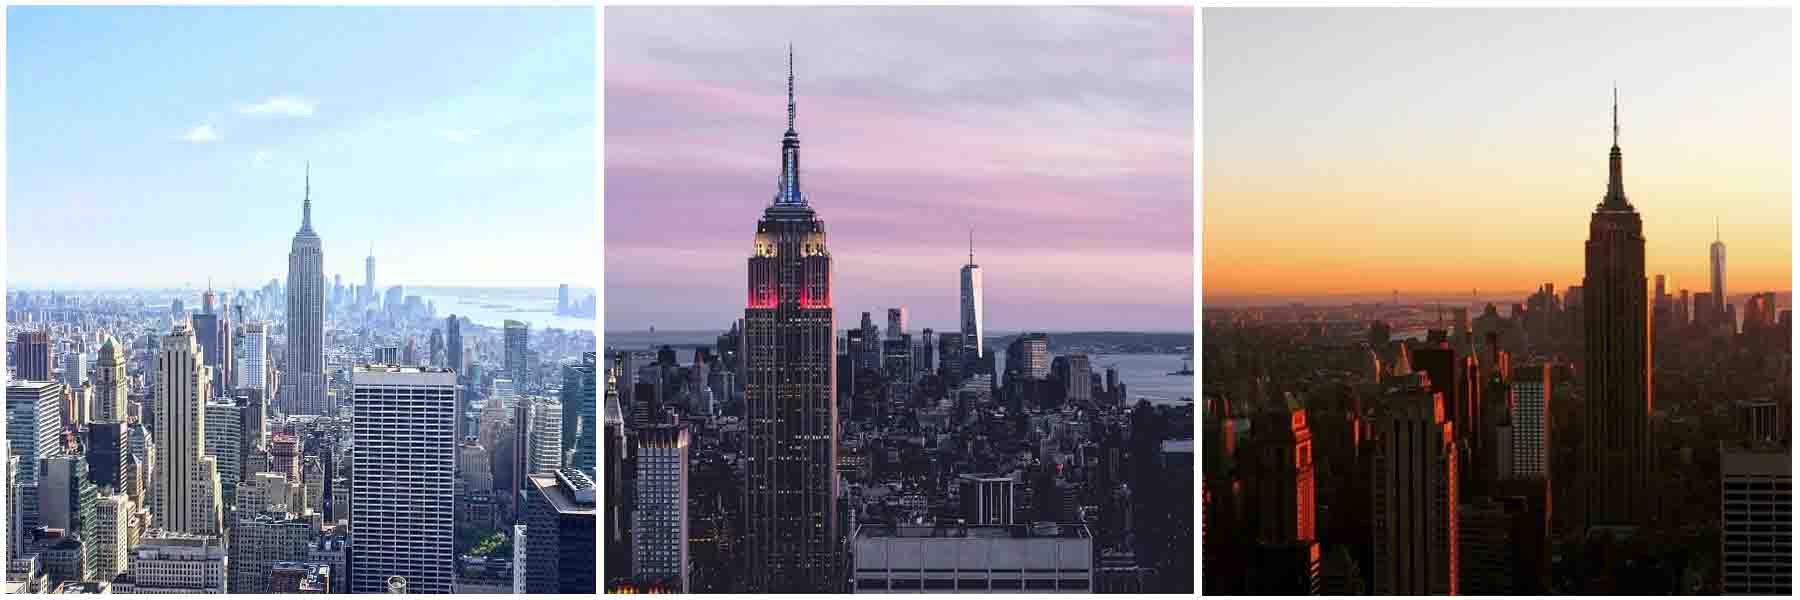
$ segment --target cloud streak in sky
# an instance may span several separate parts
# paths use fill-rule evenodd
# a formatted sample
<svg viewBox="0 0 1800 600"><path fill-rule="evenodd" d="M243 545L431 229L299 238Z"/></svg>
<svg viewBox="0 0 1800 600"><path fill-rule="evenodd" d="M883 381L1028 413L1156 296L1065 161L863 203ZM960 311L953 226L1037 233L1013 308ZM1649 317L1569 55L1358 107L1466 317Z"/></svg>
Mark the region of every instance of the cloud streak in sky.
<svg viewBox="0 0 1800 600"><path fill-rule="evenodd" d="M805 187L831 234L840 322L861 311L906 304L923 326L954 324L957 270L966 259L968 230L975 227L977 259L987 271L989 298L1009 297L1007 310L989 310L992 328L1192 327L1192 17L1187 11L930 8L872 9L726 9L613 9L606 39L606 225L608 326L717 327L739 310L743 267L755 221L774 190L786 109L785 43L793 41ZM1100 310L1123 299L1134 305L1163 306L1151 323ZM658 302L673 284L716 299L668 309Z"/></svg>
<svg viewBox="0 0 1800 600"><path fill-rule="evenodd" d="M197 144L210 143L221 141L222 138L216 129L210 124L202 124L191 129L181 137L184 141Z"/></svg>
<svg viewBox="0 0 1800 600"><path fill-rule="evenodd" d="M257 116L280 116L306 118L314 116L317 105L316 101L290 96L274 96L259 102L241 107L239 112L246 115Z"/></svg>

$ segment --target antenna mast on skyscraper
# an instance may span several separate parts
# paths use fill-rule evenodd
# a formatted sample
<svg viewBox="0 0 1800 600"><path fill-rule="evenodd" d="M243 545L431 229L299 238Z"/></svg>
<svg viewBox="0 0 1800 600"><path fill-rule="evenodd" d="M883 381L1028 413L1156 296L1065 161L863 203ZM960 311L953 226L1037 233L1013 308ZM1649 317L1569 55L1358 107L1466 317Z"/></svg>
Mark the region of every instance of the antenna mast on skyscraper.
<svg viewBox="0 0 1800 600"><path fill-rule="evenodd" d="M975 264L973 260L973 228L971 225L969 232L969 255L968 264L972 266Z"/></svg>
<svg viewBox="0 0 1800 600"><path fill-rule="evenodd" d="M1613 87L1613 129L1614 147L1618 147L1619 139L1618 103L1618 88L1615 80Z"/></svg>

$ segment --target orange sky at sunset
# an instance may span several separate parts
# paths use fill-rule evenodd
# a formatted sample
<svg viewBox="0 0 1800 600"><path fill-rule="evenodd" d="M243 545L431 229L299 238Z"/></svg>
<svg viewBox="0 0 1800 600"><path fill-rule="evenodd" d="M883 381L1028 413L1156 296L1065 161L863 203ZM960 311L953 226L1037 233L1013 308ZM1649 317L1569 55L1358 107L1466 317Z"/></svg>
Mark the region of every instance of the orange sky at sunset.
<svg viewBox="0 0 1800 600"><path fill-rule="evenodd" d="M1789 19L1749 10L1206 10L1204 12L1202 291L1205 299L1407 294L1524 293L1547 281L1560 289L1580 284L1589 216L1606 191L1612 80L1619 80L1625 192L1644 220L1647 273L1668 275L1670 293L1704 291L1715 216L1728 249L1728 294L1790 289L1792 244Z"/></svg>

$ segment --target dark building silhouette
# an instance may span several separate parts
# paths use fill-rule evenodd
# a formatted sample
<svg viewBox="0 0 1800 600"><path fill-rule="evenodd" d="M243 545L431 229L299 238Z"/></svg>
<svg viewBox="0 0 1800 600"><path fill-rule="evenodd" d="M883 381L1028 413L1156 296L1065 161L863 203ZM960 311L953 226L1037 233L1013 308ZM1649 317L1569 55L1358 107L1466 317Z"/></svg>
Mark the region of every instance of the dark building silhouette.
<svg viewBox="0 0 1800 600"><path fill-rule="evenodd" d="M1584 526L1643 524L1655 502L1650 495L1649 481L1652 470L1649 419L1651 408L1651 367L1644 238L1641 218L1625 197L1622 180L1622 157L1618 141L1617 108L1615 90L1614 141L1610 154L1608 193L1592 214L1586 248L1583 293L1585 344L1585 446L1583 450L1581 481L1588 487L1583 506Z"/></svg>
<svg viewBox="0 0 1800 600"><path fill-rule="evenodd" d="M22 381L51 381L51 368L50 341L47 333L40 331L19 332L16 339L15 359L16 379Z"/></svg>
<svg viewBox="0 0 1800 600"><path fill-rule="evenodd" d="M747 305L745 310L746 362L745 390L748 443L745 519L746 592L825 593L838 591L846 577L841 567L844 543L837 491L838 412L835 400L835 315L831 298L831 257L826 244L826 230L801 192L800 141L794 127L792 55L789 59L789 127L782 140L782 167L778 192L758 223L753 256L748 259Z"/></svg>

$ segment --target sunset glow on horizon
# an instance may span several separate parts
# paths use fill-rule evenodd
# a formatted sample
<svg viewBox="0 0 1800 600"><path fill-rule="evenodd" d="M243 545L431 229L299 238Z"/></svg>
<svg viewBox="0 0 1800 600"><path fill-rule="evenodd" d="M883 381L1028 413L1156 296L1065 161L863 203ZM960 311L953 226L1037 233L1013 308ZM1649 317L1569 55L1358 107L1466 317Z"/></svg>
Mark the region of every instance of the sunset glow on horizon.
<svg viewBox="0 0 1800 600"><path fill-rule="evenodd" d="M1648 279L1665 274L1669 293L1704 291L1715 220L1728 251L1727 288L1731 295L1791 289L1790 19L1786 9L1355 9L1211 9L1204 11L1202 297L1220 299L1472 293L1581 285L1588 219L1606 191L1613 81L1618 82L1625 193L1644 220Z"/></svg>

